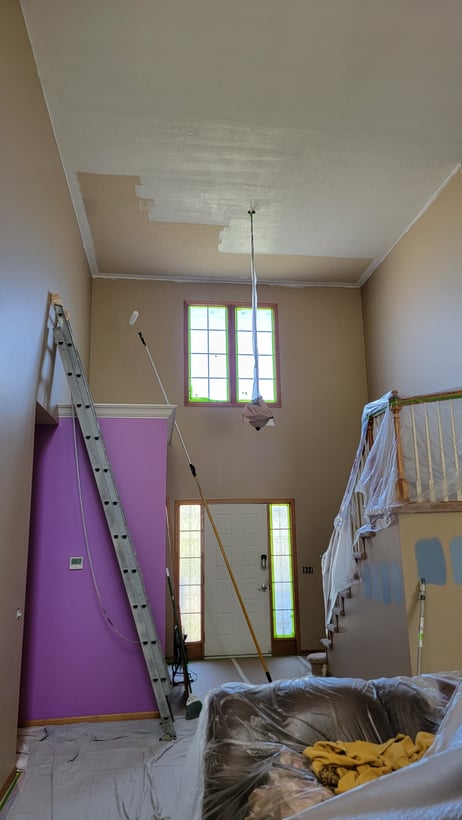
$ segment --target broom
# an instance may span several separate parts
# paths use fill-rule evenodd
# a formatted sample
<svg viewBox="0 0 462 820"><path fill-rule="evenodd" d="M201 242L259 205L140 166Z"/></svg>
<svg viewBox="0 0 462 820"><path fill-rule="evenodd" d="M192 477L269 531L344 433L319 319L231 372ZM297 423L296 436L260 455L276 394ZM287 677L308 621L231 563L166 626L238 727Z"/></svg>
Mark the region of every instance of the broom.
<svg viewBox="0 0 462 820"><path fill-rule="evenodd" d="M186 720L196 718L200 713L202 708L202 704L198 697L193 694L187 665L187 661L180 619L176 604L175 597L168 568L166 568L166 573L168 586L173 609L174 620L178 636L178 645L183 672L185 688L187 697L186 704L186 712L185 716Z"/></svg>

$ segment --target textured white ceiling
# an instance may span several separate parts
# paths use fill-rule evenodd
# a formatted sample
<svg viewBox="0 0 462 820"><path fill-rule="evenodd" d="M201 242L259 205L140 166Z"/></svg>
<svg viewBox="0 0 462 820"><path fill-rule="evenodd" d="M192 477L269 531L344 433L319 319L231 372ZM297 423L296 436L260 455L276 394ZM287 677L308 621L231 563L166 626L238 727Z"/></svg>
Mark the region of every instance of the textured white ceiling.
<svg viewBox="0 0 462 820"><path fill-rule="evenodd" d="M150 247L149 223L197 226L197 237L205 226L215 226L216 279L242 275L220 259L249 252L249 208L255 208L255 244L257 255L363 259L352 272L350 284L358 283L388 251L461 160L462 150L462 2L455 0L188 0L21 0L26 22L93 275L114 273L104 268L111 220L127 250L123 276L138 268L137 250ZM142 230L134 237L125 199L108 204L107 186L93 186L93 201L83 199L77 174L133 178ZM170 276L188 274L188 242L171 249ZM327 273L312 271L306 282L336 282L335 260ZM154 241L145 275L166 276L157 265ZM284 280L283 263L277 277Z"/></svg>

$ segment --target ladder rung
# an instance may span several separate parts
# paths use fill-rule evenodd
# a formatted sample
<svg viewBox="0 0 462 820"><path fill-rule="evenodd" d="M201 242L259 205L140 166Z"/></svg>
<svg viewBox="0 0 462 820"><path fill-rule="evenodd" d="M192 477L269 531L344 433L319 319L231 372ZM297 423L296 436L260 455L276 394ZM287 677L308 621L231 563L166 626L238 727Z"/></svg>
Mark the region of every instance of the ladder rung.
<svg viewBox="0 0 462 820"><path fill-rule="evenodd" d="M166 663L153 618L143 579L120 500L94 405L79 356L73 340L70 324L59 297L53 296L51 301L55 311L56 320L54 336L61 358L89 459L94 475L98 491L139 639L142 652L165 733L162 739L176 739L173 724L173 717L168 699L171 692L171 684Z"/></svg>

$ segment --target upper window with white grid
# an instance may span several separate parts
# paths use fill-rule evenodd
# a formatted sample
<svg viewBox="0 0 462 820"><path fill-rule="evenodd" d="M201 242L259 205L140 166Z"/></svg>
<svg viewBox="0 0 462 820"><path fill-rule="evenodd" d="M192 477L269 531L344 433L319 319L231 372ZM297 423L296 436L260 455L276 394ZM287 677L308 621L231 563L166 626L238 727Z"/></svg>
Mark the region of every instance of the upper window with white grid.
<svg viewBox="0 0 462 820"><path fill-rule="evenodd" d="M252 340L252 310L250 305L230 303L205 303L199 304L185 303L185 403L191 405L201 404L226 405L242 405L251 402L254 380L254 356ZM262 305L257 308L257 345L258 349L259 391L266 404L280 406L277 331L277 305Z"/></svg>

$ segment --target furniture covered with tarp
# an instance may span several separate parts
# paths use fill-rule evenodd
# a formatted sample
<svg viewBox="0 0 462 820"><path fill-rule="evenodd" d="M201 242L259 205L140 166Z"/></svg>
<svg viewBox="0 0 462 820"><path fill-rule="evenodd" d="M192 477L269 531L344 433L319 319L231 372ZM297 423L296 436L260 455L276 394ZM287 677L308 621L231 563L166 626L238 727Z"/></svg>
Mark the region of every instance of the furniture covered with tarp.
<svg viewBox="0 0 462 820"><path fill-rule="evenodd" d="M233 683L215 689L206 697L194 740L187 757L182 795L177 815L184 820L281 820L288 817L309 818L448 818L462 818L462 672L412 677L380 678L373 680L310 677L255 686ZM333 767L327 767L324 779L316 773L306 750L337 743L345 746L362 740L367 749L387 749L394 743L399 751L399 762L374 773L372 761L367 775L346 791L339 790ZM402 749L412 750L409 759L403 760ZM417 753L419 742L423 738L426 748Z"/></svg>

